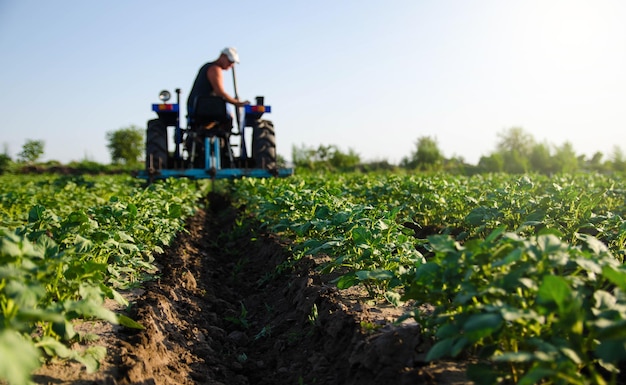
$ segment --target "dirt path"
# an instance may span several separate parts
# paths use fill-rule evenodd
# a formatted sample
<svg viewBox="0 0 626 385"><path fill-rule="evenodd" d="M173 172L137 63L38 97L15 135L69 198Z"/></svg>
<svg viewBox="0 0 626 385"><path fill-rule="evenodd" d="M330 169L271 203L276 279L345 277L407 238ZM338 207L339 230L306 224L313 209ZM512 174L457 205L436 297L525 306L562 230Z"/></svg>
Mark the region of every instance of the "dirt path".
<svg viewBox="0 0 626 385"><path fill-rule="evenodd" d="M389 322L403 310L386 306L371 306L358 299L360 294L353 291L338 292L329 282L329 277L322 277L314 271L319 261L305 257L289 269L284 263L287 259L284 245L272 235L263 233L253 226L245 230L234 230L235 211L222 199L214 199L211 211L201 211L189 221L188 228L164 254L158 257L159 277L136 293L128 313L147 328L141 331L90 324L102 337L98 343L107 345L110 354L99 372L92 374L85 373L78 364L51 364L41 369L34 378L37 383L82 385L91 384L215 384L241 385L354 384L466 384L463 365L452 362L426 364L423 359L430 345L421 335L418 326L412 323L395 326Z"/></svg>

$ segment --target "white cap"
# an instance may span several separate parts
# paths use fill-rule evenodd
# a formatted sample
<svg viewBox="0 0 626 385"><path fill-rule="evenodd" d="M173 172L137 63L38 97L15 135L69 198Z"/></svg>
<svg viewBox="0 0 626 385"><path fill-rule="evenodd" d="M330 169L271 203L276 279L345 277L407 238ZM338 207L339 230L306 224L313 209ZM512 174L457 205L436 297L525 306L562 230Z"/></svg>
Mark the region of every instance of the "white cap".
<svg viewBox="0 0 626 385"><path fill-rule="evenodd" d="M235 48L231 47L227 47L222 50L221 53L222 54L226 55L231 62L234 62L239 63L239 57L237 52Z"/></svg>

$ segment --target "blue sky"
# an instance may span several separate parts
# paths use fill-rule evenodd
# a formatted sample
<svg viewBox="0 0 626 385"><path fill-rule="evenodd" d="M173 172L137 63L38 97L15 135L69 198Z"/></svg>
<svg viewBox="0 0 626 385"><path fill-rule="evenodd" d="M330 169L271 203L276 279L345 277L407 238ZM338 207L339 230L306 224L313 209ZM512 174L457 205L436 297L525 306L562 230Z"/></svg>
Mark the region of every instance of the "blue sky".
<svg viewBox="0 0 626 385"><path fill-rule="evenodd" d="M224 46L236 46L242 60L236 69L239 96L252 100L261 94L272 107L270 118L276 127L278 152L290 160L292 146L333 144L345 151L352 149L365 160L386 160L396 163L413 152L417 139L426 135L435 138L445 157L458 156L473 164L495 150L498 134L511 127L521 127L538 141L558 146L570 141L577 153L589 156L600 150L608 158L617 146L626 151L626 2L619 0L500 0L292 1L168 1L0 0L0 148L15 157L27 139L45 141L45 160L69 161L86 159L109 163L105 133L133 125L144 127L154 116L150 109L160 90L181 88L183 101L201 64L216 58ZM232 93L232 74L226 73L226 88Z"/></svg>

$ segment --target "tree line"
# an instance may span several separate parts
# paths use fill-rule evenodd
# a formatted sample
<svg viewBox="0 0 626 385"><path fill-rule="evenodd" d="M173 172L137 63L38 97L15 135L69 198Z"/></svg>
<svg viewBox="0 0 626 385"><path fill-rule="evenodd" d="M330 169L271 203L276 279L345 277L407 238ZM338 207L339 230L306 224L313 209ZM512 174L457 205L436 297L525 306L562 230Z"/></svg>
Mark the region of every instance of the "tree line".
<svg viewBox="0 0 626 385"><path fill-rule="evenodd" d="M397 164L382 160L364 162L354 149L342 150L336 145L326 145L312 146L304 145L292 147L292 163L297 169L316 171L372 171L404 169L409 171L448 172L465 174L488 173L492 172L521 173L532 172L548 174L582 171L611 172L626 172L626 157L619 146L615 146L612 154L607 157L601 152L597 152L590 158L576 153L571 143L567 141L558 146L539 142L530 134L521 127L512 127L499 133L495 149L492 153L482 156L476 165L466 163L462 157L445 158L436 139L430 136L422 136L416 140L414 149ZM106 133L107 147L111 155L112 165L129 169L142 169L145 145L145 129L132 125ZM45 143L40 140L27 140L15 161L9 156L6 147L4 153L0 155L0 174L15 165L27 165L36 163L44 153ZM80 164L99 170L105 166L84 160ZM278 162L281 167L288 162L279 156Z"/></svg>
<svg viewBox="0 0 626 385"><path fill-rule="evenodd" d="M112 168L131 169L141 169L145 146L144 129L132 125L117 130L106 133L107 147L111 157L111 167L87 160L72 162L67 166L88 172L99 172L106 171ZM7 171L15 168L34 167L44 154L45 150L45 142L42 140L27 139L22 147L22 151L17 155L17 159L13 160L8 154L8 150L5 145L4 153L0 155L0 174ZM45 164L52 167L57 167L61 164L56 161L50 161Z"/></svg>
<svg viewBox="0 0 626 385"><path fill-rule="evenodd" d="M601 152L597 152L590 158L576 153L571 143L566 141L559 146L539 142L529 133L520 127L512 127L499 133L495 150L490 154L481 156L477 165L467 164L462 157L445 158L435 137L427 136L419 137L411 154L402 158L398 165L392 165L386 161L362 162L360 156L351 148L347 153L343 152L336 145L321 145L317 148L304 145L292 147L292 158L296 168L312 170L360 170L404 169L409 171L448 172L466 174L501 172L508 173L522 173L533 172L550 175L550 174L583 171L610 172L626 172L626 157L619 146L615 146L612 154L607 157Z"/></svg>

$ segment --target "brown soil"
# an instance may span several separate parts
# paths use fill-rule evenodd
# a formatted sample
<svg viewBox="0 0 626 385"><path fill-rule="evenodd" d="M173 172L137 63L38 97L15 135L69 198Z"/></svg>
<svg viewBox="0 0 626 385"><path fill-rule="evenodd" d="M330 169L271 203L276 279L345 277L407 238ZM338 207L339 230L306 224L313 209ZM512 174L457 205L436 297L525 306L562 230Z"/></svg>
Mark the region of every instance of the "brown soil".
<svg viewBox="0 0 626 385"><path fill-rule="evenodd" d="M78 363L52 362L40 369L34 376L35 383L80 385L95 384L140 384L145 385L176 384L289 385L306 384L469 384L464 375L464 364L454 362L425 363L424 358L431 343L421 335L419 326L409 321L396 326L392 321L406 309L363 301L363 294L355 290L338 291L330 282L332 277L320 275L315 269L323 260L306 257L291 266L287 266L288 254L281 240L252 226L245 231L234 230L235 210L222 199L212 199L212 209L198 212L189 222L187 229L164 254L158 257L159 276L138 290L126 294L132 303L129 309L121 309L146 327L140 331L97 323L78 325L85 331L97 332L101 339L95 343L108 347L108 357L98 372L89 375Z"/></svg>

